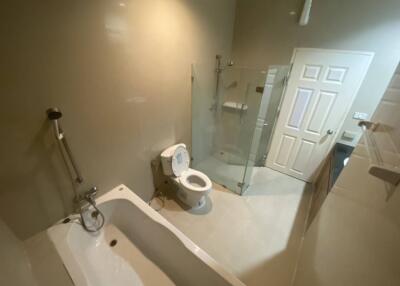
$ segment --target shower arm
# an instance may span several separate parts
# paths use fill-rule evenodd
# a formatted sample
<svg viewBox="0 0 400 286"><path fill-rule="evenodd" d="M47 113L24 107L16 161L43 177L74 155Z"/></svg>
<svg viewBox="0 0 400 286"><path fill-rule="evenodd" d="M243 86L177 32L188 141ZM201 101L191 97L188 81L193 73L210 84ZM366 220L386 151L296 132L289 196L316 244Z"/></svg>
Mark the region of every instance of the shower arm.
<svg viewBox="0 0 400 286"><path fill-rule="evenodd" d="M56 108L51 108L47 110L48 117L53 123L53 127L56 139L63 145L65 151L76 176L75 181L80 184L83 183L83 178L80 172L68 143L68 142L60 124L58 120L61 116L61 112Z"/></svg>

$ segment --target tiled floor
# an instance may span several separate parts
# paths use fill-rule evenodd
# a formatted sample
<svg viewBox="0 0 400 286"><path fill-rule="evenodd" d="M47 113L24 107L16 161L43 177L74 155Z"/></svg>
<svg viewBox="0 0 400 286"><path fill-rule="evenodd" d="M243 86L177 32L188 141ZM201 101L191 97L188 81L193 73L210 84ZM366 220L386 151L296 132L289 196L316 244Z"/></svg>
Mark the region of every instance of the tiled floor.
<svg viewBox="0 0 400 286"><path fill-rule="evenodd" d="M159 212L220 263L232 271L244 282L250 286L262 285L283 286L290 286L304 229L311 196L311 192L305 183L293 178L267 168L255 168L251 186L243 197L230 192L219 186L215 185L203 210L195 212L185 211L182 205L171 198L166 199L164 208Z"/></svg>

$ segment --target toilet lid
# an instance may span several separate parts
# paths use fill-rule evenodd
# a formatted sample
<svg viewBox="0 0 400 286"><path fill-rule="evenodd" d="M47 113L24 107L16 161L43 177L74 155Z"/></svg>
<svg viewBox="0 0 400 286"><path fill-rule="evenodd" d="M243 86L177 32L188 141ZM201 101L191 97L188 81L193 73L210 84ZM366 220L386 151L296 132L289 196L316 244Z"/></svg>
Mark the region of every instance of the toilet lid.
<svg viewBox="0 0 400 286"><path fill-rule="evenodd" d="M190 161L190 157L185 147L181 146L177 147L172 157L172 168L173 172L176 177L180 177L182 173L188 170L189 169Z"/></svg>

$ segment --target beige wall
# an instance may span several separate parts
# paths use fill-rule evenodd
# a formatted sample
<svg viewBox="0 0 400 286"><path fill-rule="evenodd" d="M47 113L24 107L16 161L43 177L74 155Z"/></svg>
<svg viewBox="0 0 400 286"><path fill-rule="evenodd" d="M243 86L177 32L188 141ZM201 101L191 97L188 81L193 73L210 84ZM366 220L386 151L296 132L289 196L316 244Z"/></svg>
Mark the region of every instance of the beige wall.
<svg viewBox="0 0 400 286"><path fill-rule="evenodd" d="M71 211L72 192L70 182L45 115L45 110L51 106L58 106L65 113L62 122L72 149L86 179L81 191L95 184L103 192L121 183L126 184L146 200L150 198L153 190L150 160L171 144L182 142L191 143L191 80L191 62L213 61L216 53L230 56L235 8L235 0L139 0L123 1L124 7L120 6L118 1L11 1L2 2L0 15L2 42L0 46L1 61L0 150L0 215L19 238L25 238L46 227Z"/></svg>
<svg viewBox="0 0 400 286"><path fill-rule="evenodd" d="M0 285L7 285L24 286L29 285L36 286L30 262L22 241L18 239L4 223L0 217L0 251L1 255L0 264Z"/></svg>
<svg viewBox="0 0 400 286"><path fill-rule="evenodd" d="M316 217L307 231L304 240L294 286L314 286L361 285L366 286L385 285L389 286L400 285L400 186L393 186L369 174L368 170L371 162L376 164L375 160L369 156L364 144L361 142L356 148L350 159ZM383 165L400 167L399 149L400 145L400 74L396 74L388 90L385 94L372 120L381 123L373 136L378 152L382 155Z"/></svg>
<svg viewBox="0 0 400 286"><path fill-rule="evenodd" d="M360 1L356 0L337 0L333 1L325 0L313 1L310 24L304 27L298 26L298 20L304 0L275 1L271 0L239 0L236 15L233 54L235 61L240 65L258 68L265 68L269 65L276 64L289 64L294 48L301 47L352 50L362 50L375 52L375 56L364 82L345 122L343 128L339 133L339 138L345 129L360 134L355 120L351 118L355 111L366 112L371 116L387 85L400 58L400 38L398 34L400 30L400 2L396 0L387 0L383 1L369 0ZM352 142L342 142L351 145L357 144L357 139Z"/></svg>

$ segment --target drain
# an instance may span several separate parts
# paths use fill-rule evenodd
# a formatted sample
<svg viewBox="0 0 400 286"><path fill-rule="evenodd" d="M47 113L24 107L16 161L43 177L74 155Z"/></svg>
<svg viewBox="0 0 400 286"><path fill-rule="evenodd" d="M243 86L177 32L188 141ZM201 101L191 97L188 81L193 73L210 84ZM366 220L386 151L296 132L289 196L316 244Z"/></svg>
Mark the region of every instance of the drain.
<svg viewBox="0 0 400 286"><path fill-rule="evenodd" d="M70 218L66 218L61 222L64 224L68 223L72 220Z"/></svg>
<svg viewBox="0 0 400 286"><path fill-rule="evenodd" d="M114 247L117 243L118 241L115 239L113 239L110 243L109 245L112 247Z"/></svg>

